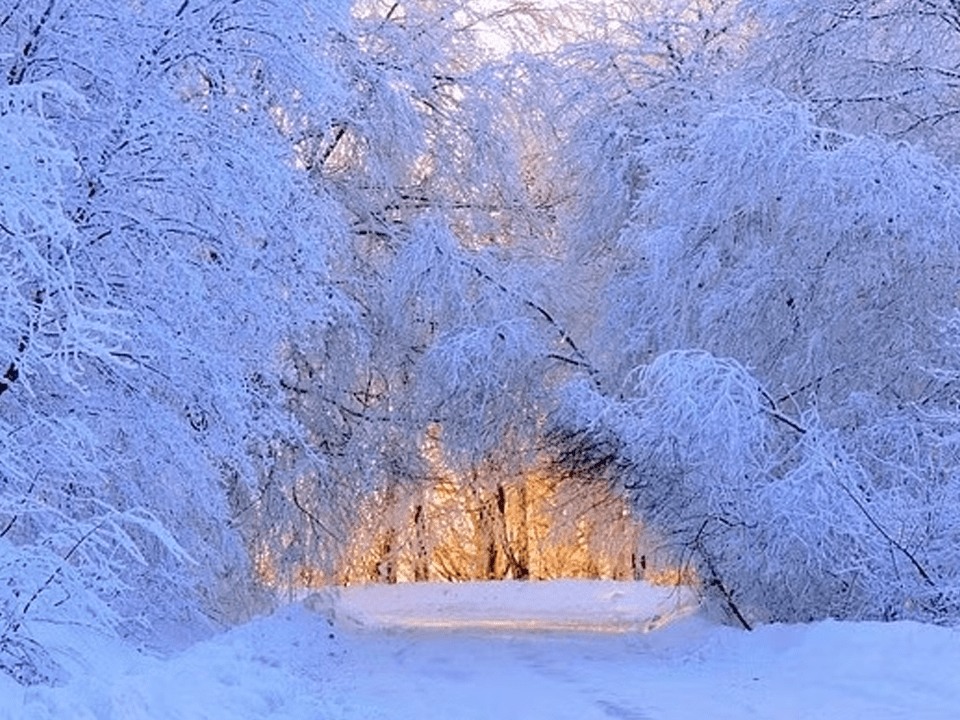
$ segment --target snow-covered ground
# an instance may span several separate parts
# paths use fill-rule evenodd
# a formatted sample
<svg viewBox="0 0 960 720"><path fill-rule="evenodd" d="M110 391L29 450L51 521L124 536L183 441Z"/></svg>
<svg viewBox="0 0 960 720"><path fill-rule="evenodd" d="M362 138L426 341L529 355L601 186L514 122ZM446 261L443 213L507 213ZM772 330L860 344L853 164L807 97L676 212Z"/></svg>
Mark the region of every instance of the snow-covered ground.
<svg viewBox="0 0 960 720"><path fill-rule="evenodd" d="M910 623L826 623L761 627L752 634L714 624L695 611L688 598L642 584L562 581L546 583L442 584L361 587L319 594L161 659L78 628L40 627L71 679L59 688L23 688L0 675L0 720L47 718L77 720L286 718L293 720L369 718L549 718L594 719L739 718L960 718L960 631Z"/></svg>

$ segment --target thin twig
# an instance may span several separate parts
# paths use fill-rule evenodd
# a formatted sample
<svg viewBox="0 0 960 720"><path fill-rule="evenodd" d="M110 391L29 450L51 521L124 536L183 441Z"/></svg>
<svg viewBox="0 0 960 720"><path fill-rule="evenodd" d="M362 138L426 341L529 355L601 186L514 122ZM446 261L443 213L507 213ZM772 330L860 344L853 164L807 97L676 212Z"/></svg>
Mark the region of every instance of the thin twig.
<svg viewBox="0 0 960 720"><path fill-rule="evenodd" d="M303 505L298 498L295 484L292 490L292 498L296 507L321 529L336 541L342 544L344 540L331 530Z"/></svg>
<svg viewBox="0 0 960 720"><path fill-rule="evenodd" d="M854 503L870 523L883 537L888 542L905 556L913 565L921 577L931 586L935 587L936 585L919 561L915 558L913 554L891 536L870 513L863 504L844 483L840 481L834 472L834 476L841 488Z"/></svg>
<svg viewBox="0 0 960 720"><path fill-rule="evenodd" d="M62 561L41 586L38 587L24 606L20 614L21 618L25 617L32 605L54 581L57 576L61 574L64 565L74 553L92 534L98 530L106 523L105 519L91 528L79 538L63 557ZM13 626L13 633L19 629L19 622Z"/></svg>
<svg viewBox="0 0 960 720"><path fill-rule="evenodd" d="M764 408L764 412L765 412L774 419L787 425L801 434L805 434L808 430L797 423L779 412Z"/></svg>

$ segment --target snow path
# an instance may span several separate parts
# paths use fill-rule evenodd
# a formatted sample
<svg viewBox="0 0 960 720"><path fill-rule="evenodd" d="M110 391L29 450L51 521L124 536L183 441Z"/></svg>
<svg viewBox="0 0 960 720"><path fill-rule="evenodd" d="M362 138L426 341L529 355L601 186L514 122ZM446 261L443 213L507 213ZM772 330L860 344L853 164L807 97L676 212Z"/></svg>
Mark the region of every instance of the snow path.
<svg viewBox="0 0 960 720"><path fill-rule="evenodd" d="M649 631L696 610L696 599L689 591L670 587L659 587L640 582L556 580L548 582L509 581L454 583L417 583L404 586L372 585L351 587L317 597L314 602L332 608L337 615L361 626L448 629L461 628L512 630Z"/></svg>
<svg viewBox="0 0 960 720"><path fill-rule="evenodd" d="M359 662L353 667L356 697L364 699L356 717L397 718L518 718L660 720L688 718L784 718L813 719L960 718L960 637L948 631L916 625L823 624L806 627L765 627L753 634L712 626L699 619L688 619L649 635L581 634L516 635L407 631L368 634L357 638Z"/></svg>
<svg viewBox="0 0 960 720"><path fill-rule="evenodd" d="M73 679L59 688L22 688L0 675L0 720L223 720L273 718L288 720L435 719L667 720L672 718L937 719L960 718L960 631L916 624L834 623L763 627L752 633L716 625L693 613L651 631L587 632L567 629L581 622L610 630L651 618L664 610L665 595L642 586L569 583L362 588L310 598L162 659L141 654L129 646L73 628L47 628L48 642L60 641L58 655ZM429 621L441 609L448 620L425 629L411 625L416 614ZM495 631L477 622L496 617ZM544 593L554 598L548 610L543 607ZM677 597L665 599L675 610Z"/></svg>

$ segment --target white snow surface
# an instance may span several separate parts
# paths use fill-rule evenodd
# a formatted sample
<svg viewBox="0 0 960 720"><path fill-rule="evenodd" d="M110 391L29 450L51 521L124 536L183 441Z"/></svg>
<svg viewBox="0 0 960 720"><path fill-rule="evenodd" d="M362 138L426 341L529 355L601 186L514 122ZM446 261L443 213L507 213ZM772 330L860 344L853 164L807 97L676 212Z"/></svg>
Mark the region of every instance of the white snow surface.
<svg viewBox="0 0 960 720"><path fill-rule="evenodd" d="M544 631L574 630L583 631L649 631L696 610L696 600L689 591L654 586L643 582L556 580L549 582L523 582L419 583L403 586L376 584L353 587L339 593L333 602L340 616L361 626L437 629L474 629Z"/></svg>
<svg viewBox="0 0 960 720"><path fill-rule="evenodd" d="M158 657L81 627L35 626L70 676L61 686L25 688L0 675L0 720L60 718L74 720L283 718L292 720L354 718L542 718L654 720L672 718L871 718L960 718L960 631L913 623L822 623L761 627L750 633L716 624L697 611L690 597L639 583L553 581L350 587L318 594L180 651Z"/></svg>

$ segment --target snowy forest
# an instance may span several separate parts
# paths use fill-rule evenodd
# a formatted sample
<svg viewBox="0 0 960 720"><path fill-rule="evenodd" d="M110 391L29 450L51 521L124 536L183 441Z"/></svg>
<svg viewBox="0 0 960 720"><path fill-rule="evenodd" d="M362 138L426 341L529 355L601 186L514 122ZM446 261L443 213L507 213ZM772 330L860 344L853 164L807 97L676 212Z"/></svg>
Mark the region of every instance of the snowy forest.
<svg viewBox="0 0 960 720"><path fill-rule="evenodd" d="M196 636L249 619L305 589L364 582L589 577L689 584L725 622L740 627L823 618L957 623L960 607L960 3L949 0L596 0L533 3L514 0L8 0L0 13L0 668L24 685L55 681L57 666L30 632L34 620L94 626L123 637Z"/></svg>

